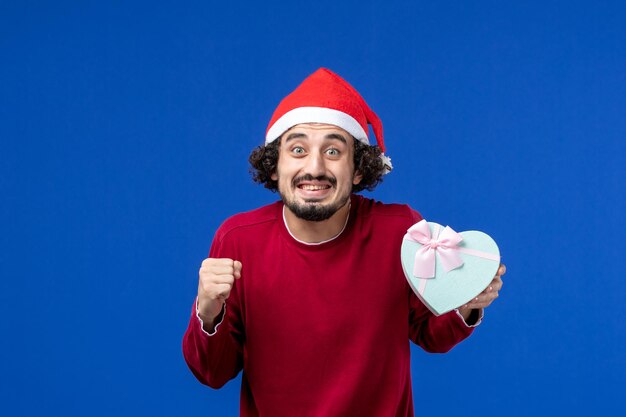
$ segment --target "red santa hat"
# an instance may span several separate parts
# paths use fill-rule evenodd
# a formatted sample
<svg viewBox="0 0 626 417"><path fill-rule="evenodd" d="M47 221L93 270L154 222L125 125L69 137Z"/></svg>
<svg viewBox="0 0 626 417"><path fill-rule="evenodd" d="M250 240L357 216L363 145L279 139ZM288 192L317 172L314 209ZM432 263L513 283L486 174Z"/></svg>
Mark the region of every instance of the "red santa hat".
<svg viewBox="0 0 626 417"><path fill-rule="evenodd" d="M384 155L385 149L382 123L378 117L370 108L358 92L346 81L328 69L320 68L306 79L291 93L283 99L276 109L269 123L266 133L266 144L270 143L277 139L286 131L297 124L306 123L319 123L330 124L340 127L349 133L357 140L369 145L368 130L368 125L372 126L377 144L382 151L381 157L385 166L384 174L390 172L392 168L390 158Z"/></svg>

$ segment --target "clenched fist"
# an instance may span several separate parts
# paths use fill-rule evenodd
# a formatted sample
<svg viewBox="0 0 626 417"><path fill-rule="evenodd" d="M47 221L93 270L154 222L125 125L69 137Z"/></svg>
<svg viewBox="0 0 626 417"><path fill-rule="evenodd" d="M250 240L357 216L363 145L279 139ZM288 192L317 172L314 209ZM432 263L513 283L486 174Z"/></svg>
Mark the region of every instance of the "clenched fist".
<svg viewBox="0 0 626 417"><path fill-rule="evenodd" d="M213 328L213 322L220 313L225 301L229 296L235 280L240 278L242 266L241 262L230 259L222 258L207 258L202 263L199 273L198 298L198 314L203 321L206 327Z"/></svg>

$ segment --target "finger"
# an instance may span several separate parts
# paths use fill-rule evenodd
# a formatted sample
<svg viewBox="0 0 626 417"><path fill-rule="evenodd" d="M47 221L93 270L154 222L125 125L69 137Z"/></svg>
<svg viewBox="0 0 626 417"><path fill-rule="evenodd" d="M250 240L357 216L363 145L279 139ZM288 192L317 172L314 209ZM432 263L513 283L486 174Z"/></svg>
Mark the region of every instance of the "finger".
<svg viewBox="0 0 626 417"><path fill-rule="evenodd" d="M477 308L475 307L478 303L478 297L475 297L475 298L471 300L460 308L458 309L464 309L462 310Z"/></svg>
<svg viewBox="0 0 626 417"><path fill-rule="evenodd" d="M209 286L210 285L222 285L224 284L232 286L234 283L235 279L233 275L215 275L210 278L212 279L207 280Z"/></svg>
<svg viewBox="0 0 626 417"><path fill-rule="evenodd" d="M217 275L234 275L234 267L232 263L228 265L224 264L215 264L203 266L200 270L200 272Z"/></svg>
<svg viewBox="0 0 626 417"><path fill-rule="evenodd" d="M232 274L233 266L233 261L228 259L218 259L208 258L203 261L199 270L200 273L227 274L229 273Z"/></svg>
<svg viewBox="0 0 626 417"><path fill-rule="evenodd" d="M469 310L472 308L468 306L470 305L468 304L464 304L466 305L461 306L458 308L459 312L464 312L465 310Z"/></svg>
<svg viewBox="0 0 626 417"><path fill-rule="evenodd" d="M481 294L486 294L499 291L502 287L502 281L498 278L500 277L495 277L489 285Z"/></svg>
<svg viewBox="0 0 626 417"><path fill-rule="evenodd" d="M492 289L492 291L498 291L502 288L503 284L503 283L502 279L498 276L496 276L492 281L490 284L490 286Z"/></svg>
<svg viewBox="0 0 626 417"><path fill-rule="evenodd" d="M228 265L232 266L233 262L233 260L228 258L207 258L202 261L202 266L228 266Z"/></svg>
<svg viewBox="0 0 626 417"><path fill-rule="evenodd" d="M239 261L234 261L233 266L234 274L234 278L237 279L241 278L242 263Z"/></svg>
<svg viewBox="0 0 626 417"><path fill-rule="evenodd" d="M468 304L471 308L478 308L485 307L491 304L495 299L499 297L499 293L496 291L492 291L490 292L484 292L479 295L470 301Z"/></svg>
<svg viewBox="0 0 626 417"><path fill-rule="evenodd" d="M506 268L505 264L500 264L496 275L499 276L501 276L505 274L506 272Z"/></svg>
<svg viewBox="0 0 626 417"><path fill-rule="evenodd" d="M468 310L469 308L470 310L474 309L484 309L489 306L489 304L479 303L470 303L466 305Z"/></svg>
<svg viewBox="0 0 626 417"><path fill-rule="evenodd" d="M199 279L199 288L201 288L203 293L208 295L214 293L214 287L217 286L227 285L232 287L234 280L233 275L227 275L203 274L201 272Z"/></svg>
<svg viewBox="0 0 626 417"><path fill-rule="evenodd" d="M464 307L468 309L479 309L489 307L487 306L491 305L491 302L471 302L467 304Z"/></svg>

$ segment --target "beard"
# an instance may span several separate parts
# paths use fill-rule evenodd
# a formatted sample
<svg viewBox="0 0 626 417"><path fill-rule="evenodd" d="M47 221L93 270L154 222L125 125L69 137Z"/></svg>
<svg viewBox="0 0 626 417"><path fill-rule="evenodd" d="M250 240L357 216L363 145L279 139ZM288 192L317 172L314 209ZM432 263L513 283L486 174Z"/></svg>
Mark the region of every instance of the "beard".
<svg viewBox="0 0 626 417"><path fill-rule="evenodd" d="M283 193L279 193L285 206L297 217L303 220L317 222L326 220L331 217L349 201L350 197L350 192L334 203L326 204L317 203L317 200L304 200L304 203L299 203L295 199L289 200ZM316 179L330 182L332 187L336 187L336 179L329 177L321 177L315 178L310 175L306 175L294 179L293 182L294 189L299 182L304 180L309 181Z"/></svg>
<svg viewBox="0 0 626 417"><path fill-rule="evenodd" d="M333 216L337 211L347 203L349 199L349 195L333 204L322 204L310 201L306 201L302 204L292 200L288 200L281 196L285 205L290 210L295 214L295 216L303 220L317 222L326 220Z"/></svg>

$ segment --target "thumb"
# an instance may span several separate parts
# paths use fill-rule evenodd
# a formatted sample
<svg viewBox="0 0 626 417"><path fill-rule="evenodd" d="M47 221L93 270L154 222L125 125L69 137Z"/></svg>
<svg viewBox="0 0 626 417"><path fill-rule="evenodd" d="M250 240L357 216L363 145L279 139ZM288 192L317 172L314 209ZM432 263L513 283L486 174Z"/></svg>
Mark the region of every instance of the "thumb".
<svg viewBox="0 0 626 417"><path fill-rule="evenodd" d="M241 277L242 264L240 261L234 261L233 265L234 271L234 276L237 280L238 279Z"/></svg>

